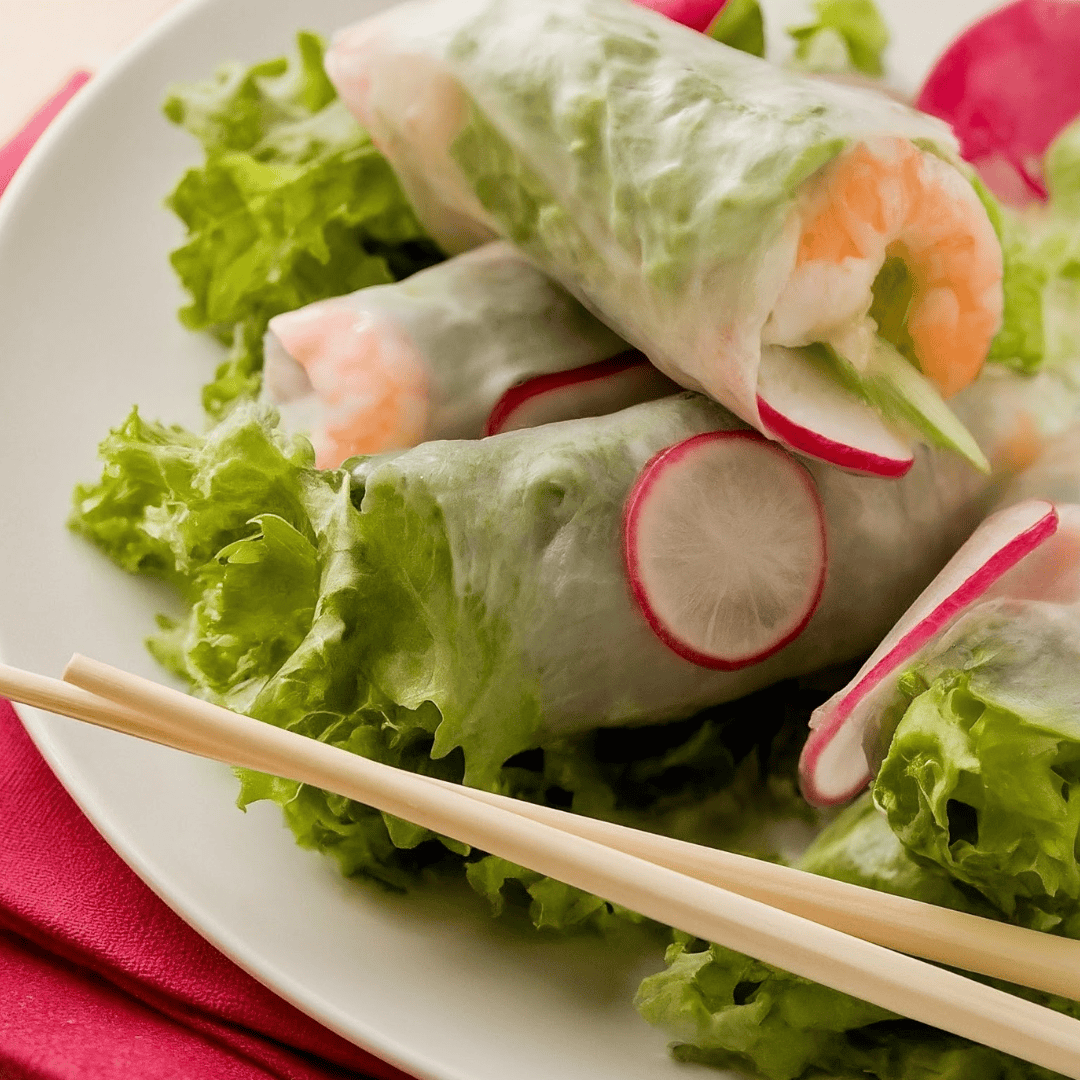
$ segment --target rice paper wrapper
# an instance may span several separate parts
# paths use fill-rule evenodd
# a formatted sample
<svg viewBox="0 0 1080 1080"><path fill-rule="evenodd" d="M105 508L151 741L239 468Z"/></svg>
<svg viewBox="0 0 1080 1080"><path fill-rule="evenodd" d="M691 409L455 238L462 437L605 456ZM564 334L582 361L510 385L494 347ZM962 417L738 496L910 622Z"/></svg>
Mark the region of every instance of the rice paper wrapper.
<svg viewBox="0 0 1080 1080"><path fill-rule="evenodd" d="M612 357L626 350L628 345L507 243L500 242L482 246L395 283L369 287L349 295L328 299L271 320L267 343L267 385L271 402L281 405L310 392L311 381L329 382L328 398L336 388L364 388L358 372L369 368L374 393L385 383L414 370L423 389L422 419L403 446L426 440L479 438L495 404L509 388L533 377L567 371ZM303 378L299 396L287 376L297 365L287 354L306 352L321 370Z"/></svg>
<svg viewBox="0 0 1080 1080"><path fill-rule="evenodd" d="M684 393L599 418L558 423L475 442L436 443L365 460L355 469L353 500L361 512L350 528L361 541L370 579L398 596L375 607L394 612L396 630L384 636L363 665L376 686L409 709L431 700L441 712L436 753L463 746L470 774L491 773L507 756L561 733L605 726L672 721L780 681L864 654L876 645L983 519L1011 474L1006 463L988 479L951 453L920 448L910 473L896 481L854 475L808 459L827 516L827 581L818 607L803 634L773 656L735 672L712 671L695 665L672 652L650 628L632 596L623 554L623 517L626 498L643 467L659 451L703 432L741 426L733 415L702 396ZM958 413L994 460L1012 461L1004 450L1038 420L1040 433L1054 434L1080 420L1080 402L1067 371L1035 380L1006 372L990 381L982 379L953 399Z"/></svg>
<svg viewBox="0 0 1080 1080"><path fill-rule="evenodd" d="M340 34L327 58L328 71L346 101L389 157L426 224L444 242L472 244L491 234L505 235L681 385L703 391L757 426L756 388L762 329L794 265L799 226L792 215L805 181L851 143L883 136L905 137L953 160L956 144L945 125L880 95L793 75L621 0L424 0L402 5ZM461 220L476 223L463 241Z"/></svg>
<svg viewBox="0 0 1080 1080"><path fill-rule="evenodd" d="M432 443L397 454L366 459L355 468L353 500L360 510L350 529L365 566L364 580L380 595L364 607L393 615L363 665L365 677L396 702L412 710L433 701L440 713L434 756L463 746L469 775L479 782L511 755L561 733L598 727L673 720L788 678L848 659L872 647L972 530L981 513L986 480L948 454L923 451L907 476L894 482L855 476L812 461L807 463L826 508L829 576L819 606L803 634L771 657L736 671L716 671L697 666L672 652L651 629L632 596L623 551L623 519L626 497L645 464L659 451L702 432L741 427L735 417L701 395L681 394L600 418L554 424L474 442Z"/></svg>

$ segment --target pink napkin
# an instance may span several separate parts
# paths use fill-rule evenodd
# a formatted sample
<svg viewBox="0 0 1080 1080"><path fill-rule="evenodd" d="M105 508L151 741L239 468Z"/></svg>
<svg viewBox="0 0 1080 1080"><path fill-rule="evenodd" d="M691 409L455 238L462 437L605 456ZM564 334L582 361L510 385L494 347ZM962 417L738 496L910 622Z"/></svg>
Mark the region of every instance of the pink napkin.
<svg viewBox="0 0 1080 1080"><path fill-rule="evenodd" d="M221 955L151 893L104 842L51 773L8 703L0 700L0 1079L5 1080L325 1080L356 1076L379 1080L409 1080L404 1074L341 1038L284 1002ZM49 121L88 77L78 74L32 118L26 129L0 151L0 192Z"/></svg>
<svg viewBox="0 0 1080 1080"><path fill-rule="evenodd" d="M6 702L0 702L0 1011L0 1077L11 1080L307 1080L362 1076L384 1080L408 1080L405 1075L327 1030L274 995L215 950L145 887L98 835L54 777Z"/></svg>

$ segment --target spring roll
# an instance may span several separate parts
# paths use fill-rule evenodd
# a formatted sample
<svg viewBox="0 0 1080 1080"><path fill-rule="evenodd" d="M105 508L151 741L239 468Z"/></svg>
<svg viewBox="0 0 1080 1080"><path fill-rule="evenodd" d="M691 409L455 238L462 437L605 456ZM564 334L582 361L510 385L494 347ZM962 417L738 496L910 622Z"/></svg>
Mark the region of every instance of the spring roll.
<svg viewBox="0 0 1080 1080"><path fill-rule="evenodd" d="M802 78L715 42L621 0L422 0L397 6L340 34L327 56L327 70L343 98L391 161L426 225L443 244L460 249L499 236L509 239L675 381L713 397L757 429L811 455L872 473L908 454L912 427L982 463L962 426L937 396L954 394L978 375L1001 320L1002 251L987 214L957 161L954 141L946 126L882 96Z"/></svg>
<svg viewBox="0 0 1080 1080"><path fill-rule="evenodd" d="M354 468L354 498L360 514L351 525L363 553L365 579L380 586L378 602L358 601L360 611L394 611L393 626L372 637L372 650L356 662L381 693L413 710L433 701L440 715L434 755L463 746L470 777L480 784L511 754L575 729L674 720L780 680L851 658L870 649L973 529L984 512L989 482L947 452L922 450L912 471L895 483L859 476L811 460L807 465L826 511L828 563L825 584L815 613L799 637L767 659L732 671L710 670L679 656L654 632L634 599L624 551L624 503L640 472L659 451L703 432L739 426L735 417L702 396L683 393L601 418L555 424L475 442L429 443L399 454L365 459Z"/></svg>
<svg viewBox="0 0 1080 1080"><path fill-rule="evenodd" d="M1080 469L1080 424L1075 423L1050 439L1041 438L1032 425L1032 413L1018 410L1000 459L1016 463L1016 448L1041 447L1039 459L998 491L997 508L886 636L851 682L815 712L799 769L804 793L816 805L834 805L851 799L869 782L891 750L894 733L913 697L938 679L937 693L944 695L957 668L950 667L964 649L970 650L967 667L996 671L997 658L1021 657L1027 665L1033 654L1029 644L1050 641L1036 626L1028 644L1020 648L1029 624L1037 625L1047 602L1055 606L1054 620L1080 623ZM1018 695L1033 691L1033 682L1018 682L1020 669L1009 662L994 677L1003 693L1009 679ZM1027 677L1035 681L1048 674L1043 698L1056 702L1060 673L1031 666ZM1034 402L1048 389L1045 385L1024 387ZM1039 693L1034 693L1033 704L1038 710Z"/></svg>
<svg viewBox="0 0 1080 1080"><path fill-rule="evenodd" d="M433 439L475 439L484 434L496 407L512 389L542 377L566 374L564 379L530 389L547 390L544 410L532 409L530 419L554 420L605 412L678 391L678 387L630 349L627 344L509 245L493 242L395 283L365 288L353 294L324 300L271 319L265 341L264 397L279 409L285 430L311 438L320 468L335 468L349 457L407 448ZM599 370L593 366L622 354L623 360Z"/></svg>
<svg viewBox="0 0 1080 1080"><path fill-rule="evenodd" d="M378 733L379 744L418 726L433 738L436 758L457 751L472 783L495 784L504 760L560 734L620 724L666 721L870 650L984 516L992 484L948 453L924 449L907 477L887 483L811 462L807 468L756 435L757 442L808 475L824 512L826 576L814 613L799 635L767 658L730 671L706 667L675 651L646 618L629 577L626 541L627 496L673 446L741 427L731 414L702 396L690 394L664 398L599 418L551 424L475 441L441 441L362 460L350 471L316 471L308 444L288 441L252 406L237 409L203 438L132 418L102 446L107 465L99 484L79 489L73 525L128 568L164 576L195 601L188 619L171 626L155 648L164 661L191 681L197 692L272 722L318 734L337 717ZM985 405L978 383L957 400L995 460L1011 460L996 448L1015 442L1016 428ZM722 520L730 502L731 481L708 476L706 489L690 487L685 505ZM1032 381L1011 375L994 385L1019 408ZM759 548L749 544L739 558L751 577L758 571ZM689 590L717 596L711 573ZM721 548L731 550L733 537L720 528L714 535ZM127 479L134 473L147 479L134 492ZM742 476L733 485L754 506Z"/></svg>
<svg viewBox="0 0 1080 1080"><path fill-rule="evenodd" d="M872 795L899 839L920 860L940 866L955 880L978 891L1008 918L1036 928L1080 937L1080 773L1080 503L1058 503L1056 531L975 602L960 613L897 675L876 708L876 775Z"/></svg>

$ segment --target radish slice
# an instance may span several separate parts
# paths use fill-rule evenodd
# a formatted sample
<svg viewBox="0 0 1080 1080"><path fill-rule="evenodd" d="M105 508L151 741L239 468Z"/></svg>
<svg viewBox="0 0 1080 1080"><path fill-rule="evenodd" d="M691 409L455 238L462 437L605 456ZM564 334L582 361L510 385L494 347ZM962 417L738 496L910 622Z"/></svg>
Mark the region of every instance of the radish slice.
<svg viewBox="0 0 1080 1080"><path fill-rule="evenodd" d="M485 424L484 437L564 420L607 415L625 408L681 392L682 388L666 377L638 352L627 352L613 358L570 370L538 376L510 388L497 402Z"/></svg>
<svg viewBox="0 0 1080 1080"><path fill-rule="evenodd" d="M769 345L763 348L758 379L758 405L761 422L767 433L792 449L850 471L885 477L900 477L910 469L914 461L913 445L892 429L874 409L813 364L798 350Z"/></svg>
<svg viewBox="0 0 1080 1080"><path fill-rule="evenodd" d="M986 599L1002 597L1017 600L1036 600L1065 605L1080 604L1080 504L1054 503L1059 518L1057 531L995 583L986 593Z"/></svg>
<svg viewBox="0 0 1080 1080"><path fill-rule="evenodd" d="M1077 57L1080 53L1080 4L1073 0L1019 0L987 16L960 35L936 63L917 98L918 108L950 122L960 140L963 156L975 166L988 186L1002 199L1019 206L1047 196L1042 174L1042 160L1050 143L1072 119L1080 115L1080 80L1077 76Z"/></svg>
<svg viewBox="0 0 1080 1080"><path fill-rule="evenodd" d="M800 784L806 800L816 806L834 806L852 799L869 781L872 773L867 759L866 740L894 692L896 676L967 608L988 593L1014 566L1056 533L1060 518L1053 504L1042 500L1027 500L988 517L915 602L848 685L816 710L811 720L811 732L800 759Z"/></svg>
<svg viewBox="0 0 1080 1080"><path fill-rule="evenodd" d="M689 28L703 33L707 31L726 4L727 0L635 0L639 5L664 15L670 19Z"/></svg>
<svg viewBox="0 0 1080 1080"><path fill-rule="evenodd" d="M660 452L643 468L628 498L624 525L625 553L632 592L653 631L676 653L699 666L733 671L767 658L799 635L814 613L824 587L826 567L826 530L824 510L813 477L798 461L755 431L706 432Z"/></svg>

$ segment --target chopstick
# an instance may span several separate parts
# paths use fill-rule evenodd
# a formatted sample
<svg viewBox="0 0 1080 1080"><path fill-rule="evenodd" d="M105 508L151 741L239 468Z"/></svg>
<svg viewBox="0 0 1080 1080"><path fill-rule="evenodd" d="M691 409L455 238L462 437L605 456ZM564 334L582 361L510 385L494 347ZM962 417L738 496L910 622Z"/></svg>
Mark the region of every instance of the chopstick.
<svg viewBox="0 0 1080 1080"><path fill-rule="evenodd" d="M0 672L0 691L52 711L81 713L80 718L219 760L294 779L344 795L587 890L704 939L714 941L911 1018L975 1040L1080 1080L1080 1021L790 913L503 808L453 785L444 785L259 722L87 659L75 656L65 676L88 693L25 673ZM811 878L815 887L826 879Z"/></svg>
<svg viewBox="0 0 1080 1080"><path fill-rule="evenodd" d="M1068 998L1080 999L1080 942L820 876L797 869L451 783L430 776L416 778L596 842L897 951ZM69 684L0 666L0 691L25 703L48 709L60 706L65 715L108 726L122 719L127 733L206 757L214 757L212 745L171 724L168 742L163 741L159 727L145 721L144 715ZM172 691L185 703L189 696Z"/></svg>
<svg viewBox="0 0 1080 1080"><path fill-rule="evenodd" d="M899 952L1080 1001L1080 940L1066 938L825 877L791 867L656 834L426 777L426 781L462 790L468 796L605 845Z"/></svg>
<svg viewBox="0 0 1080 1080"><path fill-rule="evenodd" d="M804 871L458 785L417 774L416 779L555 827L877 944L915 956L1073 999L1080 999L1080 941L1047 934L808 873ZM19 701L108 727L124 722L124 732L213 759L214 745L171 723L168 742L161 737L162 727L146 720L143 714L66 683L0 665L0 691ZM185 704L192 699L177 691L169 691Z"/></svg>

